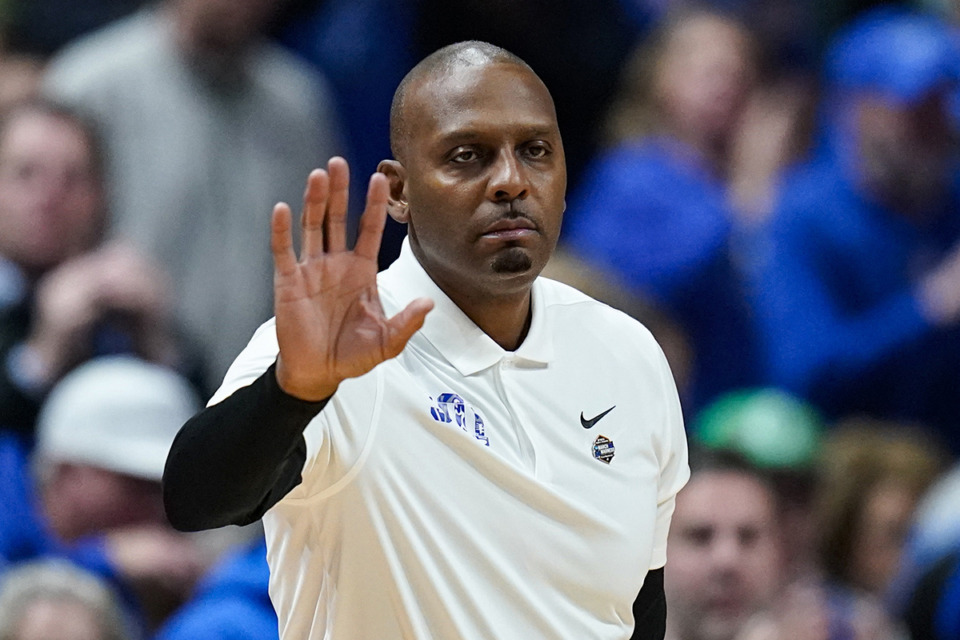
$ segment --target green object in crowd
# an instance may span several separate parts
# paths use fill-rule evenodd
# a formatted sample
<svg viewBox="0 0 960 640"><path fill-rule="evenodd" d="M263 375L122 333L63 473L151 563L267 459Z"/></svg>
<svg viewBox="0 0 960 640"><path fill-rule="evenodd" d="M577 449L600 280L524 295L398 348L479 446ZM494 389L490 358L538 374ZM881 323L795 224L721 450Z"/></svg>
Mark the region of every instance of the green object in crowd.
<svg viewBox="0 0 960 640"><path fill-rule="evenodd" d="M811 405L781 390L768 388L737 391L723 395L708 406L697 416L692 439L707 447L734 450L745 456L753 463L763 468L780 469L799 469L811 466L817 453L824 428L823 418Z"/></svg>

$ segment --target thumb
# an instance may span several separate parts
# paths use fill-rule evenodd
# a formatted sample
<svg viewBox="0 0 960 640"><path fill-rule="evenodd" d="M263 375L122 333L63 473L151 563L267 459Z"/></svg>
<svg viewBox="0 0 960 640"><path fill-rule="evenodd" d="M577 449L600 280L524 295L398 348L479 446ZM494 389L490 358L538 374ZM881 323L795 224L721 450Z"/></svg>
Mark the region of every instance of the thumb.
<svg viewBox="0 0 960 640"><path fill-rule="evenodd" d="M387 358L394 358L403 350L410 339L423 325L426 315L433 309L434 303L430 298L417 298L401 311L387 321L388 331L385 349Z"/></svg>

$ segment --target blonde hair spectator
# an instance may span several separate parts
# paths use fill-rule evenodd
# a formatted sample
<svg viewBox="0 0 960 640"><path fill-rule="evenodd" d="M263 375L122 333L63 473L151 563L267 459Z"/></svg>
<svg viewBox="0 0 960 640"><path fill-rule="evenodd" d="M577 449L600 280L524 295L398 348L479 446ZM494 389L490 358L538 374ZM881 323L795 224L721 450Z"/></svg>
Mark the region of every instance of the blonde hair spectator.
<svg viewBox="0 0 960 640"><path fill-rule="evenodd" d="M899 567L910 524L919 499L944 470L945 454L921 429L907 424L862 418L844 420L827 437L821 450L819 488L817 494L818 523L821 534L819 549L823 569L836 581L879 596L884 594Z"/></svg>
<svg viewBox="0 0 960 640"><path fill-rule="evenodd" d="M0 640L37 640L56 637L60 640L134 640L138 637L134 632L115 595L99 578L64 561L48 560L19 565L7 571L0 583Z"/></svg>

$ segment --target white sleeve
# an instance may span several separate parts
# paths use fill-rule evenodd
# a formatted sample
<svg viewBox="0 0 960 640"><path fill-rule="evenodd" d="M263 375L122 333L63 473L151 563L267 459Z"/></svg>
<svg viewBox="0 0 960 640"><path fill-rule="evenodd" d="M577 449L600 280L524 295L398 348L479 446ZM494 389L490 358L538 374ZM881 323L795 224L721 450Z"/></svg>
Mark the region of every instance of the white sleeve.
<svg viewBox="0 0 960 640"><path fill-rule="evenodd" d="M275 319L271 318L257 329L246 346L234 361L228 369L221 385L208 402L208 406L219 403L238 389L250 384L259 377L274 363L279 352L275 324Z"/></svg>
<svg viewBox="0 0 960 640"><path fill-rule="evenodd" d="M661 372L661 393L665 408L662 434L658 441L657 456L660 462L660 472L658 492L658 501L653 552L649 569L658 569L664 566L667 560L667 537L677 494L687 482L690 476L688 461L687 441L679 398L674 380L666 360L661 354L662 359Z"/></svg>

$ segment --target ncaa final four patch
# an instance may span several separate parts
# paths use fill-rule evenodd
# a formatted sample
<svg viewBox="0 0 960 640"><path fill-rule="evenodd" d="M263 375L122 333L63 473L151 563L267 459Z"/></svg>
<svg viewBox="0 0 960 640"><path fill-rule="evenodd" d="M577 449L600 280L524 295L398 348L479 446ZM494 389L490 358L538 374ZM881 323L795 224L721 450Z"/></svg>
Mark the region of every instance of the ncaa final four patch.
<svg viewBox="0 0 960 640"><path fill-rule="evenodd" d="M615 454L615 447L612 440L600 434L595 440L592 447L593 455L596 459L607 464L612 460Z"/></svg>

